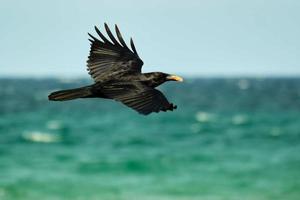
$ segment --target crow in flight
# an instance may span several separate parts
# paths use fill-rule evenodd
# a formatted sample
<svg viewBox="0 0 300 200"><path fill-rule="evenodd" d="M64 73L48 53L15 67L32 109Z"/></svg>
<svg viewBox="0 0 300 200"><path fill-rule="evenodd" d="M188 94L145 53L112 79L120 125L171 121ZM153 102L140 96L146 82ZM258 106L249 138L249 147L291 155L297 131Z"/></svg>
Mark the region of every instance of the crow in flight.
<svg viewBox="0 0 300 200"><path fill-rule="evenodd" d="M91 39L88 40L91 42L90 54L87 61L87 69L92 78L94 79L95 83L91 85L79 88L57 91L50 94L48 98L53 101L62 101L71 100L79 98L104 98L113 99L120 102L142 114L147 115L153 112L168 111L168 110L172 111L178 107L169 102L160 90L154 89L158 86L167 81L178 81L183 82L182 78L178 76L160 72L142 73L141 70L143 63L137 52L132 39L130 40L131 50L126 44L116 24L115 28L117 39L114 36L106 23L104 25L110 40L107 39L99 30L95 25L95 29L100 38L99 39L90 34Z"/></svg>

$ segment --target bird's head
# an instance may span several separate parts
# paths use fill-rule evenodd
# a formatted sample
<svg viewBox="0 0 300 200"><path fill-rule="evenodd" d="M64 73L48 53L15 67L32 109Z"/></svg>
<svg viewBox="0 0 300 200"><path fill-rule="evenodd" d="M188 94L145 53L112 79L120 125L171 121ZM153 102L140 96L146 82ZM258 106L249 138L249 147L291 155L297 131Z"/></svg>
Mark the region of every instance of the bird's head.
<svg viewBox="0 0 300 200"><path fill-rule="evenodd" d="M153 72L151 73L147 73L147 77L151 80L152 84L151 85L156 87L157 86L167 81L174 81L183 82L183 78L179 76L165 73L159 72Z"/></svg>

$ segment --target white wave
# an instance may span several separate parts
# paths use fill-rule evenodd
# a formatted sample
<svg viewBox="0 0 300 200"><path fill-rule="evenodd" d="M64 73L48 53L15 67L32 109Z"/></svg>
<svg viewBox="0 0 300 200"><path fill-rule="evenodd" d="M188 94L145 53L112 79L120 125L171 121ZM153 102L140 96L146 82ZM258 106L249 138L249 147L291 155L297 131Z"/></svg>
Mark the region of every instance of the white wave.
<svg viewBox="0 0 300 200"><path fill-rule="evenodd" d="M270 135L274 137L280 136L282 134L282 130L278 127L273 127L270 131Z"/></svg>
<svg viewBox="0 0 300 200"><path fill-rule="evenodd" d="M215 119L215 115L213 114L201 111L200 111L196 113L195 117L198 122L202 122L203 123L207 122L212 121Z"/></svg>
<svg viewBox="0 0 300 200"><path fill-rule="evenodd" d="M48 121L46 125L47 128L51 130L57 130L62 128L62 126L61 122L56 120L51 120L53 121Z"/></svg>
<svg viewBox="0 0 300 200"><path fill-rule="evenodd" d="M201 128L199 124L192 124L190 127L192 133L199 133L201 130Z"/></svg>
<svg viewBox="0 0 300 200"><path fill-rule="evenodd" d="M61 141L61 137L59 135L55 134L46 133L38 131L33 131L31 132L26 132L23 134L22 135L23 139L34 142L46 143L50 143L59 142Z"/></svg>
<svg viewBox="0 0 300 200"><path fill-rule="evenodd" d="M237 84L240 89L243 90L247 90L250 86L250 82L249 81L245 79L240 79L242 80L239 80Z"/></svg>
<svg viewBox="0 0 300 200"><path fill-rule="evenodd" d="M245 124L248 122L248 116L239 114L232 117L232 123L236 125L240 125Z"/></svg>

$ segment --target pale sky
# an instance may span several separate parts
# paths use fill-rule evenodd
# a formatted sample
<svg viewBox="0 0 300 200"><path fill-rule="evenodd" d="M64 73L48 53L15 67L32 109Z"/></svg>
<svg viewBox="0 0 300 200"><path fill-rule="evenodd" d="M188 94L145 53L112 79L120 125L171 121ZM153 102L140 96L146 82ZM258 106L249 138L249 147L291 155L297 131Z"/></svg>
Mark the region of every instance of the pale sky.
<svg viewBox="0 0 300 200"><path fill-rule="evenodd" d="M86 62L89 50L88 32L96 35L93 28L95 24L103 31L103 23L107 22L111 27L116 23L119 27L126 42L132 35L138 52L144 63L143 71L160 71L182 75L205 76L283 76L300 76L300 0L186 0L182 1L170 0L155 0L151 1L131 0L118 1L102 0L53 0L49 1L33 0L1 0L0 13L0 76L47 76L88 77L86 70Z"/></svg>

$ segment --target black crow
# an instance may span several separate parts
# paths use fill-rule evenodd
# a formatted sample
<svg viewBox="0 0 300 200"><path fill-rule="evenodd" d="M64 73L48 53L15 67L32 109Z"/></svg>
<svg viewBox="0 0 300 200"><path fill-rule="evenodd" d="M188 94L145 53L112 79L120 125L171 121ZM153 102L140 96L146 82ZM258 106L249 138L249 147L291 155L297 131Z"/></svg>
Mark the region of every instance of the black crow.
<svg viewBox="0 0 300 200"><path fill-rule="evenodd" d="M154 89L158 86L167 81L183 81L182 77L160 72L142 73L141 70L143 63L138 54L132 39L130 40L131 50L126 44L122 37L117 25L115 25L115 29L117 37L116 39L105 22L104 25L110 40L103 35L95 25L95 29L100 38L97 38L90 34L89 33L91 45L90 54L87 61L87 69L95 82L93 85L85 86L80 88L58 91L54 92L49 95L49 100L56 101L62 101L71 100L79 98L104 98L113 99L120 102L142 114L147 115L153 112L168 111L168 110L172 111L178 107L169 102L160 90Z"/></svg>

